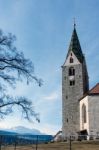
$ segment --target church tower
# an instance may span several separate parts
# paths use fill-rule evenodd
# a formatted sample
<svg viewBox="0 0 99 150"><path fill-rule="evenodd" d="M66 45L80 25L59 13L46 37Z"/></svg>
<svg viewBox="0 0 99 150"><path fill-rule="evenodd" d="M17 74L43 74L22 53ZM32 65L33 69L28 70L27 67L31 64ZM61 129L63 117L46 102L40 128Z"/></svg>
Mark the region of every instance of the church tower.
<svg viewBox="0 0 99 150"><path fill-rule="evenodd" d="M89 83L87 69L85 58L82 51L78 37L76 30L75 23L70 43L66 59L62 67L62 134L64 138L69 136L72 135L77 135L77 131L78 133L80 130L80 115L79 104L79 100L89 89Z"/></svg>

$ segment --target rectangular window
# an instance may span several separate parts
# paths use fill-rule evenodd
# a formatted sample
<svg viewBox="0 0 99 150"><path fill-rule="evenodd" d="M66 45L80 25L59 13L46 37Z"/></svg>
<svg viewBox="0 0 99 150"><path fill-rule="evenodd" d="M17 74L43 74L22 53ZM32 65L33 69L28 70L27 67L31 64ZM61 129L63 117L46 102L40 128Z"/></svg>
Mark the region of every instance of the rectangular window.
<svg viewBox="0 0 99 150"><path fill-rule="evenodd" d="M70 57L70 63L73 63L73 59L74 58Z"/></svg>
<svg viewBox="0 0 99 150"><path fill-rule="evenodd" d="M66 81L66 76L64 78Z"/></svg>

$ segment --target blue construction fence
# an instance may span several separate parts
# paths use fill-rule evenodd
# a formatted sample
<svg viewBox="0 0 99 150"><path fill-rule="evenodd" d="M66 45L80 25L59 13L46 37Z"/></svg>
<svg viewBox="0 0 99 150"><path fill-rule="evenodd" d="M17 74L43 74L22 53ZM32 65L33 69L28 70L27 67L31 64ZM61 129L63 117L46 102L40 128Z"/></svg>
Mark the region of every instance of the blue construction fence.
<svg viewBox="0 0 99 150"><path fill-rule="evenodd" d="M23 134L9 135L5 134L5 135L0 134L0 146L3 145L23 145L34 144L38 144L45 143L49 142L53 140L53 136L51 135L34 135L26 134L28 135L25 134L21 135Z"/></svg>

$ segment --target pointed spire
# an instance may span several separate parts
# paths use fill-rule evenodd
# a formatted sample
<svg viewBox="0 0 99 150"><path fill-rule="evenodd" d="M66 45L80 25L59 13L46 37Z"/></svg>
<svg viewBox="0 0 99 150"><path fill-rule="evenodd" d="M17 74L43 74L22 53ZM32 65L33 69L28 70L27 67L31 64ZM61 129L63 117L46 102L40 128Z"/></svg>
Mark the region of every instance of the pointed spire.
<svg viewBox="0 0 99 150"><path fill-rule="evenodd" d="M76 26L75 21L74 19L74 27L71 39L68 51L67 58L70 52L70 51L74 51L73 52L81 63L83 62L84 56L82 52L80 44L76 30Z"/></svg>

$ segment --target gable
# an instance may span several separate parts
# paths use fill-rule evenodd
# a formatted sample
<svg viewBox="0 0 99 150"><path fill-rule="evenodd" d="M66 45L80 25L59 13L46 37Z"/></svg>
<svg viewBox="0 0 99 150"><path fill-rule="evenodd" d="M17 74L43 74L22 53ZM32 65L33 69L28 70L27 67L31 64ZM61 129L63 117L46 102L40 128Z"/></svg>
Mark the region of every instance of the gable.
<svg viewBox="0 0 99 150"><path fill-rule="evenodd" d="M72 65L70 66L80 64L79 60L78 59L74 53L72 52L74 51L70 51L70 52L67 58L66 59L64 64L62 65L65 66L69 66ZM70 63L70 58L74 59L73 60L73 63Z"/></svg>

